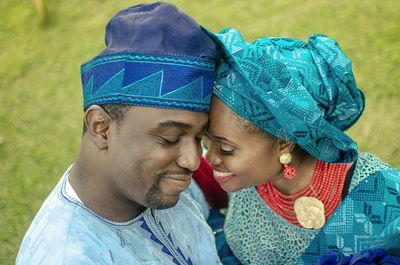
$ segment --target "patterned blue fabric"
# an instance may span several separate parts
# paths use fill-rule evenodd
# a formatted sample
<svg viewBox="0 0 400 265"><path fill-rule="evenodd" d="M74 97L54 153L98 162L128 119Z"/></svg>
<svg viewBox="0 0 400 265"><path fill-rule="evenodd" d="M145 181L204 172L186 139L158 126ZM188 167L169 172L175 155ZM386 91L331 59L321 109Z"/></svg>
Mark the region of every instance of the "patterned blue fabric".
<svg viewBox="0 0 400 265"><path fill-rule="evenodd" d="M210 96L215 76L215 61L219 55L216 45L202 27L192 18L172 4L161 2L148 4L142 4L123 9L110 19L106 27L105 41L106 47L99 55L81 67L81 72L84 100L84 110L94 104L119 104L168 108L201 112L209 111Z"/></svg>
<svg viewBox="0 0 400 265"><path fill-rule="evenodd" d="M316 264L317 265L368 265L366 264L373 265L400 265L400 257L391 255L384 250L380 248L376 248L374 249L370 249L361 251L358 253L350 255L351 256L338 257L337 253L333 252L329 252L328 254L321 256Z"/></svg>
<svg viewBox="0 0 400 265"><path fill-rule="evenodd" d="M284 140L296 143L315 157L327 162L347 162L354 161L357 157L357 144L343 132L354 124L360 116L364 108L364 96L357 86L351 68L351 62L345 55L334 40L322 35L314 35L310 37L308 43L293 39L281 38L262 38L251 44L245 41L236 29L225 29L214 36L225 51L226 60L219 67L217 75L217 83L214 89L215 95L237 114L253 123L268 133Z"/></svg>
<svg viewBox="0 0 400 265"><path fill-rule="evenodd" d="M84 98L84 110L94 104L122 104L187 110L201 112L207 112L209 108L213 83L215 78L214 62L210 59L185 56L150 53L118 52L100 55L82 66L81 70Z"/></svg>
<svg viewBox="0 0 400 265"><path fill-rule="evenodd" d="M315 264L321 253L326 253L333 250L341 256L347 256L361 250L379 247L384 249L389 253L393 255L400 255L400 173L397 169L391 168L387 168L376 172L360 182L346 198L304 253L298 260L297 264Z"/></svg>
<svg viewBox="0 0 400 265"><path fill-rule="evenodd" d="M37 214L24 238L16 260L16 265L45 265L81 265L93 264L100 265L117 264L121 265L132 264L169 264L173 265L208 264L220 264L211 229L208 226L200 210L200 206L191 196L191 191L185 191L181 194L179 202L175 206L168 209L160 210L148 209L132 220L125 222L116 222L105 218L97 214L78 201L66 194L66 180L70 172L69 168L46 200Z"/></svg>

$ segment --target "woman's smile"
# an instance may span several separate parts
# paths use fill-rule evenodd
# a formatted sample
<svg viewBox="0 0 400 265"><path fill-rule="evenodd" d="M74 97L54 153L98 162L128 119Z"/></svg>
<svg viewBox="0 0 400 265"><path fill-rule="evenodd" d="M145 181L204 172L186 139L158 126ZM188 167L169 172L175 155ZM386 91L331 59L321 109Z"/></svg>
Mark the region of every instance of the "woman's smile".
<svg viewBox="0 0 400 265"><path fill-rule="evenodd" d="M233 173L229 172L222 172L214 170L213 171L215 180L219 183L224 183L230 180L234 175Z"/></svg>

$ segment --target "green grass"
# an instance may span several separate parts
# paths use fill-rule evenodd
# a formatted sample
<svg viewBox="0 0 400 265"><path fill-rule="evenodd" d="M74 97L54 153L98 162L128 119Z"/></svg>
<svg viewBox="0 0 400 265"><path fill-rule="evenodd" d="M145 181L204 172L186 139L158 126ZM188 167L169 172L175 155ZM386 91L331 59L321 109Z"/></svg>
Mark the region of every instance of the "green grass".
<svg viewBox="0 0 400 265"><path fill-rule="evenodd" d="M120 9L139 2L115 0L103 1L87 0L49 1L47 8L49 16L45 25L37 14L31 1L20 1L2 0L0 4L0 213L0 264L13 264L22 238L38 208L66 168L73 162L80 144L82 111L81 87L79 70L80 64L94 56L103 49L104 27L109 18ZM337 40L353 62L355 76L367 99L365 114L349 133L359 144L361 150L371 152L400 168L400 90L398 84L400 80L400 30L399 25L400 1L374 0L306 1L263 1L259 0L243 1L210 0L194 1L178 0L176 4L213 32L227 26L239 28L249 41L265 36L279 36L294 37L304 40L313 33L323 33Z"/></svg>

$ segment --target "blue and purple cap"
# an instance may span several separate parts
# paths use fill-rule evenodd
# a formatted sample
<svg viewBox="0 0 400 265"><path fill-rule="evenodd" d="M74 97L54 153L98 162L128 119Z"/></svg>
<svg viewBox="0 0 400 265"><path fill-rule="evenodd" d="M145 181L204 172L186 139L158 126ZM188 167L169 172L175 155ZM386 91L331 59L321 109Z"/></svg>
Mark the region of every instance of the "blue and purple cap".
<svg viewBox="0 0 400 265"><path fill-rule="evenodd" d="M106 48L97 56L81 66L81 72L84 102L84 111L92 105L115 104L143 106L204 112L209 111L212 90L215 77L215 68L218 52L214 43L207 33L195 20L178 9L172 4L157 2L158 3L136 5L118 12L107 24L105 40Z"/></svg>

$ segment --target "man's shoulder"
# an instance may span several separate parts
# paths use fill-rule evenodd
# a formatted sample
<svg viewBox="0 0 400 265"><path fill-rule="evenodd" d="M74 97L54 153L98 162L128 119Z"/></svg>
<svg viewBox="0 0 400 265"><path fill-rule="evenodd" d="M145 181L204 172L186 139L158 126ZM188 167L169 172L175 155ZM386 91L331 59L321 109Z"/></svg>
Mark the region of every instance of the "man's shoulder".
<svg viewBox="0 0 400 265"><path fill-rule="evenodd" d="M17 264L63 264L63 260L65 256L66 251L77 251L76 246L71 249L71 245L79 246L79 241L77 237L81 237L88 242L92 237L90 236L91 230L87 229L88 225L85 219L85 210L76 202L71 200L63 195L61 191L62 187L62 181L60 181L44 202L36 215L24 237L17 258Z"/></svg>
<svg viewBox="0 0 400 265"><path fill-rule="evenodd" d="M96 236L94 227L90 225L91 221L95 220L95 218L90 218L92 214L85 212L86 210L76 205L66 202L51 200L44 204L32 223L22 242L17 259L17 264L81 264L82 262L86 264L96 264L93 259L96 259L98 255L93 252L101 253L104 247L104 243Z"/></svg>

